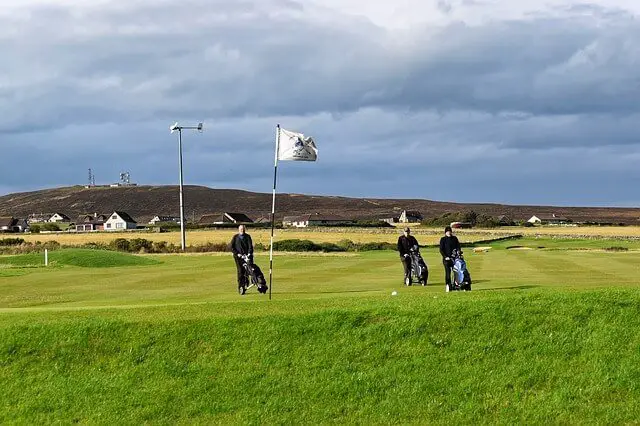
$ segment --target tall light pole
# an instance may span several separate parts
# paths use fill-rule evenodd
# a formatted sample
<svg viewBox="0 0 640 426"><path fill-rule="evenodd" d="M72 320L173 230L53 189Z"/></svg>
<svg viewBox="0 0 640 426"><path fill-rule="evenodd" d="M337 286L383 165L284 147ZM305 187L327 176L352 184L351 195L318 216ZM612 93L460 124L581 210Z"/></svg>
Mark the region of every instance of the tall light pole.
<svg viewBox="0 0 640 426"><path fill-rule="evenodd" d="M198 126L179 126L177 122L170 127L171 134L178 130L179 138L178 136L179 148L179 187L180 209L181 242L182 251L185 251L186 245L184 212L183 183L182 141L182 130L196 130L199 132L203 132L203 123L199 123Z"/></svg>

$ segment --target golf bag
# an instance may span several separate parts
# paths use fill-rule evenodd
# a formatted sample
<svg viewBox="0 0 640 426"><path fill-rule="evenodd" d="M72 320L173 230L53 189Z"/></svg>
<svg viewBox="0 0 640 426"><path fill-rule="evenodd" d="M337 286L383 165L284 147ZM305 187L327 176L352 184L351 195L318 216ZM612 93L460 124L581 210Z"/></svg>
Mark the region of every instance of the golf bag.
<svg viewBox="0 0 640 426"><path fill-rule="evenodd" d="M246 274L248 278L248 284L241 285L238 289L240 294L245 294L248 289L256 285L259 293L265 294L268 289L264 275L259 267L255 264L250 256L246 255L241 256L242 261L242 265L245 270Z"/></svg>
<svg viewBox="0 0 640 426"><path fill-rule="evenodd" d="M415 244L410 250L409 254L411 261L411 272L407 278L404 285L411 286L414 280L423 286L427 286L428 276L428 268L426 264L419 251L419 247Z"/></svg>
<svg viewBox="0 0 640 426"><path fill-rule="evenodd" d="M446 287L446 291L471 291L471 280L469 272L466 265L462 252L455 249L452 254L453 268L453 282L450 287L448 284Z"/></svg>

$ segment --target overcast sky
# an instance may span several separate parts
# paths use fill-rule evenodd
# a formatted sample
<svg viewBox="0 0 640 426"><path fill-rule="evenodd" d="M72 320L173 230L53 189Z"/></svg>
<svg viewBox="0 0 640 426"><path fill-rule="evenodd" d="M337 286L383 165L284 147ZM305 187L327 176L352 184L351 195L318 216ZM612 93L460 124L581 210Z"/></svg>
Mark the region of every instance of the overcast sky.
<svg viewBox="0 0 640 426"><path fill-rule="evenodd" d="M175 120L187 126L203 120L206 132L183 134L185 183L266 192L272 189L275 127L279 122L283 128L313 136L320 152L316 163L280 162L277 191L379 198L422 198L447 201L526 204L640 206L640 2L636 0L549 1L515 0L183 0L3 0L0 12L0 194L65 185L84 184L92 167L98 184L116 182L121 171L129 171L133 181L142 184L175 184L178 180L177 137L167 129Z"/></svg>

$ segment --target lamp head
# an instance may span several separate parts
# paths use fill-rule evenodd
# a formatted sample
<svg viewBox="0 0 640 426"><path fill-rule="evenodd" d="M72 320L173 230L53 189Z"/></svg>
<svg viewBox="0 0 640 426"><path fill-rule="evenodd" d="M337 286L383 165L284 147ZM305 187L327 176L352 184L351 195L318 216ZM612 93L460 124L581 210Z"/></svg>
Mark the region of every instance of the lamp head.
<svg viewBox="0 0 640 426"><path fill-rule="evenodd" d="M170 125L170 129L171 133L174 133L178 128L178 122L174 123L171 127Z"/></svg>
<svg viewBox="0 0 640 426"><path fill-rule="evenodd" d="M197 127L197 130L202 133L203 131L203 123L199 123Z"/></svg>

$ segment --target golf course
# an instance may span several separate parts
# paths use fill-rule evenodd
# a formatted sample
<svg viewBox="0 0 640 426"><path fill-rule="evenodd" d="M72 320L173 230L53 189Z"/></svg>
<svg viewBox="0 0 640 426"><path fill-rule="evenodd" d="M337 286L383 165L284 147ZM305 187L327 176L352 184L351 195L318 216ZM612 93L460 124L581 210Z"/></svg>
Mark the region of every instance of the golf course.
<svg viewBox="0 0 640 426"><path fill-rule="evenodd" d="M444 275L435 232L416 230L430 274L428 286L403 286L401 261L394 250L326 252L274 252L271 300L251 287L243 297L236 292L236 269L229 253L139 254L83 248L69 236L60 247L49 251L47 267L42 252L0 256L0 423L6 424L496 424L631 424L640 420L640 242L635 227L626 234L616 227L615 233L588 231L533 233L530 229L511 239L486 242L488 232L471 230L459 234L473 282L472 292L444 292ZM346 239L359 242L394 241L399 234L380 235L370 231L331 234L323 232L277 236L332 243ZM254 259L269 279L269 251L261 250ZM228 232L214 238L213 233L201 241L227 241ZM269 244L265 234L258 241Z"/></svg>

